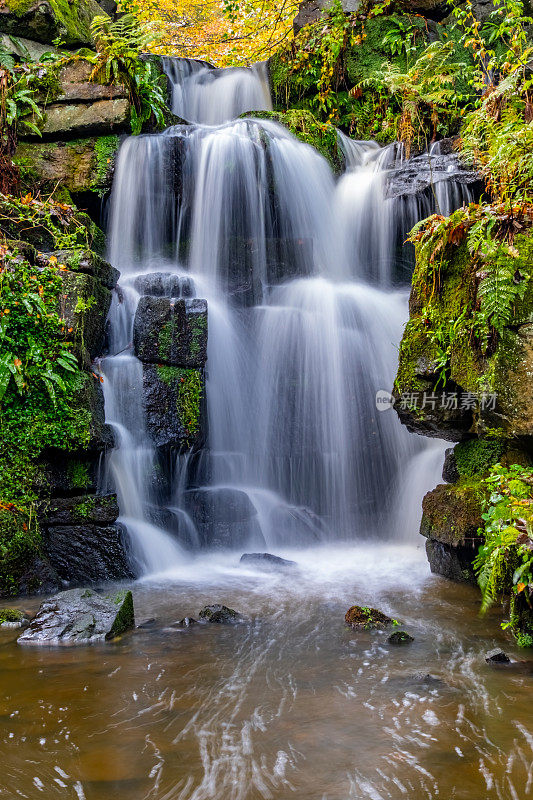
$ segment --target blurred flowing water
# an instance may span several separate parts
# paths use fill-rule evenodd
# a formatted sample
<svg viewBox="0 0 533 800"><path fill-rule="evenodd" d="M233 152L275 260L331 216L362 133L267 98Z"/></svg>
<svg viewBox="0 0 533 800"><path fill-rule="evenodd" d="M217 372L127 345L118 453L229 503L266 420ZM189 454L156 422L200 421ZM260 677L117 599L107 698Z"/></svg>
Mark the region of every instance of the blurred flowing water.
<svg viewBox="0 0 533 800"><path fill-rule="evenodd" d="M391 410L376 410L375 392L392 388L407 301L412 255L402 242L414 223L438 208L450 210L471 197L452 158L428 193L394 194L389 185L406 167L401 149L338 137L347 168L336 182L325 160L274 122L239 115L269 106L262 69L221 71L202 63L167 58L164 65L172 85L174 113L193 125L177 125L160 134L127 138L120 149L113 191L110 230L110 260L122 273L110 314L109 356L102 361L107 419L115 428L118 445L108 459L105 482L115 487L141 579L133 586L137 621L153 620L114 644L78 649L17 649L14 631L0 631L1 796L90 800L389 800L524 800L531 795L533 776L528 664L498 672L485 664L484 655L494 645L507 647L496 610L480 621L478 591L431 576L417 533L422 495L440 481L444 444L409 435ZM210 311L207 379L208 441L201 453L175 453L170 468L170 488L163 497L155 477L158 455L147 434L142 403L142 367L131 351L133 316L147 277L165 295L206 297ZM343 625L344 612L354 603L382 608L416 638L409 647L391 647L386 632L352 632ZM214 549L214 522L195 519L186 501L192 490L211 498L217 515L240 502L253 510L243 524L230 526L225 549ZM223 602L246 615L242 625L180 627L176 622L211 602ZM298 563L291 572L265 573L239 563L240 553L249 548L271 550ZM433 173L444 158L437 152L423 156Z"/></svg>

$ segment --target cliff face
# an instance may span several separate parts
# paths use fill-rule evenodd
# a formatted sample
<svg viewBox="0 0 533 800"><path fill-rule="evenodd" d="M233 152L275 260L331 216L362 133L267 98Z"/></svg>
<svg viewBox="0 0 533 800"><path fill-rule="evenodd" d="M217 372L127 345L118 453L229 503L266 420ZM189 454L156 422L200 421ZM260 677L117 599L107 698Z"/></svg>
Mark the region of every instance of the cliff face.
<svg viewBox="0 0 533 800"><path fill-rule="evenodd" d="M12 86L26 73L33 106L25 104L25 116L8 132L7 147L12 150L11 192L0 195L0 223L3 284L1 288L0 417L0 596L21 593L48 592L63 586L133 577L136 569L130 558L127 535L117 520L119 513L116 494L101 494L101 472L106 453L115 444L113 431L105 422L102 382L97 361L106 348L106 319L120 273L104 259L106 244L101 212L109 195L121 134L130 133L136 100L122 83L93 80L96 52L78 47L94 47L90 26L95 16L107 16L95 0L78 0L74 3L16 3L12 0L0 9L0 29L3 51L13 58ZM165 339L170 353L144 354L146 405L152 396L154 443L168 448L198 446L204 427L202 398L207 328L204 306L178 319L180 330L188 324L186 352L173 353L174 330L173 319L139 317L139 344ZM164 83L157 59L138 61L141 70ZM160 395L164 393L175 412L172 419L165 419ZM165 123L154 118L141 123L150 130Z"/></svg>

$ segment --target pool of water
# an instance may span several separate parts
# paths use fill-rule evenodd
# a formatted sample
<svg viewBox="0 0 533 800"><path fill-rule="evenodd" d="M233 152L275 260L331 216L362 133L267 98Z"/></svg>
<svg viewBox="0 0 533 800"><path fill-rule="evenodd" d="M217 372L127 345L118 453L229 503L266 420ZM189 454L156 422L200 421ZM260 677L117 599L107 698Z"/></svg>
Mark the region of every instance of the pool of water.
<svg viewBox="0 0 533 800"><path fill-rule="evenodd" d="M511 646L500 629L497 609L483 619L478 618L479 594L473 587L455 585L430 574L422 547L381 545L279 552L299 562L297 573L267 574L239 566L239 554L203 556L183 565L183 569L136 583L134 589L137 623L155 617L153 625L130 633L114 644L52 649L17 646L16 631L0 631L0 690L1 746L0 796L100 800L256 800L419 800L423 798L523 800L533 795L531 673L527 668L498 670L484 663L485 651L499 645L519 660L525 656ZM354 632L343 625L344 612L354 603L377 606L398 620L416 639L409 647L390 646L385 632ZM246 615L246 623L231 627L215 625L178 629L172 623L212 602L223 602ZM31 600L24 606L32 612L40 601Z"/></svg>

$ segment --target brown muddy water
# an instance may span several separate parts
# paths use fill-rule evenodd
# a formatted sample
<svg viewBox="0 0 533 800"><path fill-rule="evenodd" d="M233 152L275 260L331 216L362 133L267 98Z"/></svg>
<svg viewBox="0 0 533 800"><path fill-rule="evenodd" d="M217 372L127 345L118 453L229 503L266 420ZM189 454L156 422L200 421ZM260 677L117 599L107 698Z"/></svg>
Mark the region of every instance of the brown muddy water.
<svg viewBox="0 0 533 800"><path fill-rule="evenodd" d="M486 651L499 644L516 658L528 657L511 646L500 628L497 610L480 621L478 592L430 575L422 548L384 546L318 549L279 554L296 559L301 567L295 576L264 574L238 565L238 555L202 557L184 565L183 570L134 585L137 622L155 616L156 625L126 635L118 643L75 648L18 647L15 630L0 632L1 797L145 800L417 800L439 798L446 800L525 800L533 795L532 675L526 670L491 669L484 661ZM352 603L376 605L400 621L416 638L411 646L390 647L383 632L354 632L343 627L344 613ZM180 631L171 624L211 602L223 602L248 615L247 623L233 627L211 625Z"/></svg>

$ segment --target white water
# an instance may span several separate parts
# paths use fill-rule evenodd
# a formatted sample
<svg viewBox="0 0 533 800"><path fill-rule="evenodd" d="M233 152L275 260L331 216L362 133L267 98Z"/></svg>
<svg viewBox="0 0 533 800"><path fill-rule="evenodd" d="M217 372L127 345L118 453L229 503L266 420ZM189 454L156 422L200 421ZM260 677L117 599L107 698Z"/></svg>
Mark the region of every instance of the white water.
<svg viewBox="0 0 533 800"><path fill-rule="evenodd" d="M174 112L203 124L173 127L160 135L129 137L121 147L113 190L110 233L110 261L121 270L124 301L115 303L110 314L112 353L122 353L104 362L107 417L120 431L120 443L109 462L137 559L147 573L183 562L183 552L167 534L169 526L185 547L267 548L341 540L416 538L421 496L438 481L444 447L407 433L392 410L376 411L375 392L391 389L397 365L397 349L407 314L408 258L400 247L411 225L431 211L430 202L417 197L388 199L386 180L403 161L401 152L340 138L350 169L336 184L325 159L275 123L249 119L221 122L243 110L241 77L174 59L166 64L174 87ZM131 323L139 293L133 289L137 275L156 271L192 275L197 295L209 301L208 393L209 445L197 455L177 454L171 490L156 490L153 452L142 419L141 366L131 354ZM458 204L469 194L450 175L438 184L442 203ZM245 81L259 97L265 86L252 70ZM160 519L173 522L153 528Z"/></svg>

